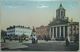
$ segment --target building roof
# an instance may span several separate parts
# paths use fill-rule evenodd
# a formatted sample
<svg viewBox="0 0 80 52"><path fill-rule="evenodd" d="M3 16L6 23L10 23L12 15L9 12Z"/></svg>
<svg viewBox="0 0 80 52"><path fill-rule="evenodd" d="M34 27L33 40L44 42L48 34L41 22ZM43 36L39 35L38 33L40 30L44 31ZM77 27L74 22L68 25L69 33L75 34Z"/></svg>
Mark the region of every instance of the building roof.
<svg viewBox="0 0 80 52"><path fill-rule="evenodd" d="M18 26L12 25L14 26L10 26L6 29L8 30L9 29L20 28L30 29L30 27L20 26L19 24Z"/></svg>
<svg viewBox="0 0 80 52"><path fill-rule="evenodd" d="M49 27L47 26L42 26L44 25L41 26L36 28L37 29L41 29Z"/></svg>
<svg viewBox="0 0 80 52"><path fill-rule="evenodd" d="M62 9L65 10L61 2L60 5L58 9L56 10L58 10Z"/></svg>
<svg viewBox="0 0 80 52"><path fill-rule="evenodd" d="M69 25L79 25L79 22L69 22Z"/></svg>

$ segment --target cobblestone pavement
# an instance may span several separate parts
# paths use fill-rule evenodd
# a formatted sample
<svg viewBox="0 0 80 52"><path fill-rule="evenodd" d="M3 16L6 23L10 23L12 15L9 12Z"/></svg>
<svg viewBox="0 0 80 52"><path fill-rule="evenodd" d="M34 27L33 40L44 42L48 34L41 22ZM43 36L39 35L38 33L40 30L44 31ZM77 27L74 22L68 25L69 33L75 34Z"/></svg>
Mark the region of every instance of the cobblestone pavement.
<svg viewBox="0 0 80 52"><path fill-rule="evenodd" d="M4 49L6 51L6 50L11 50L12 51L13 50L13 51L71 51L71 50L74 50L74 47L76 47L72 44L72 45L67 46L67 47L65 46L65 41L44 41L44 40L39 40L37 44L32 44L30 39L30 41L24 41L23 43L19 43L18 41L13 41L9 43L14 46L11 46L8 44L10 47L9 48L13 48L14 47L15 49ZM19 47L19 46L22 46L22 47ZM15 48L16 46L17 48ZM23 46L22 45L23 45Z"/></svg>

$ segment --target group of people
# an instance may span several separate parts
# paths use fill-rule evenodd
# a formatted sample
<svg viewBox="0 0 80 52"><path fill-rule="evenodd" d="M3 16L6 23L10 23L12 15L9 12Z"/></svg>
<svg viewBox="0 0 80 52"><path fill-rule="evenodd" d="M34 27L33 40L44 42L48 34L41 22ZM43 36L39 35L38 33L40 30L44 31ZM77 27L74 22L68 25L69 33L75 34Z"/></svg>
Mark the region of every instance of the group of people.
<svg viewBox="0 0 80 52"><path fill-rule="evenodd" d="M37 37L35 36L37 35L33 35L32 38L32 43L37 43L38 41Z"/></svg>

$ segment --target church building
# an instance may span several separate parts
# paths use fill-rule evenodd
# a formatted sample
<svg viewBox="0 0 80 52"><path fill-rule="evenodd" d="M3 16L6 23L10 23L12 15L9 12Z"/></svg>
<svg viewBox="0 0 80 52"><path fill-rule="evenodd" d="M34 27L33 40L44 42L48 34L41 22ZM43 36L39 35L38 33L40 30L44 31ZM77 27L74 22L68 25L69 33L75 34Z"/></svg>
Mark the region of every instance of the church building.
<svg viewBox="0 0 80 52"><path fill-rule="evenodd" d="M56 17L57 18L53 19L53 21L49 23L49 34L52 40L65 40L66 36L67 38L67 32L68 34L67 30L69 30L67 28L68 24L67 26L68 22L69 24L68 17L67 18L65 14L66 12L66 11L62 5L61 3L59 7L56 11Z"/></svg>

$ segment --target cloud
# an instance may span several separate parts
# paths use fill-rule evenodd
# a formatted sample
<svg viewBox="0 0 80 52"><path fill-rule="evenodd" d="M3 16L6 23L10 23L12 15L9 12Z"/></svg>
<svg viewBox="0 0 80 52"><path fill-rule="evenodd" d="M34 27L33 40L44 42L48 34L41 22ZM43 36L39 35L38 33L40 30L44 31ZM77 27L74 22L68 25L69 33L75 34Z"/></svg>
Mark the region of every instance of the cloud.
<svg viewBox="0 0 80 52"><path fill-rule="evenodd" d="M17 8L17 6L6 6L9 8Z"/></svg>
<svg viewBox="0 0 80 52"><path fill-rule="evenodd" d="M27 0L30 1L63 1L61 0Z"/></svg>
<svg viewBox="0 0 80 52"><path fill-rule="evenodd" d="M42 6L38 6L38 8L48 8L48 6L44 5L40 5Z"/></svg>

